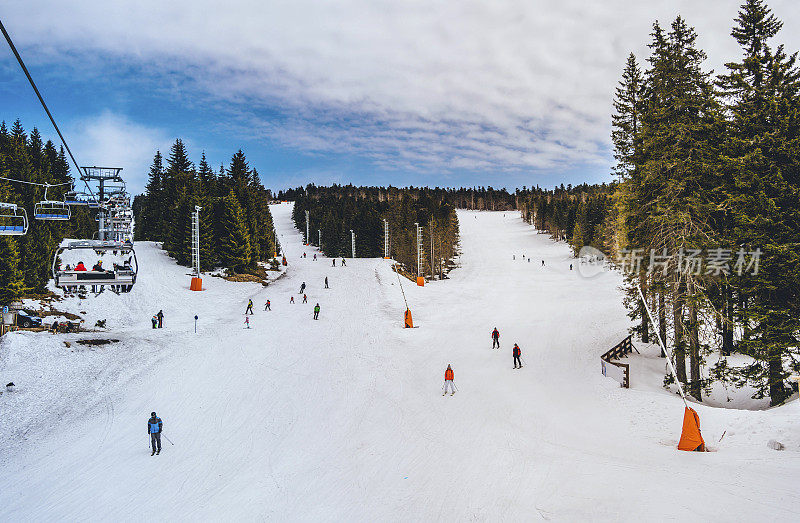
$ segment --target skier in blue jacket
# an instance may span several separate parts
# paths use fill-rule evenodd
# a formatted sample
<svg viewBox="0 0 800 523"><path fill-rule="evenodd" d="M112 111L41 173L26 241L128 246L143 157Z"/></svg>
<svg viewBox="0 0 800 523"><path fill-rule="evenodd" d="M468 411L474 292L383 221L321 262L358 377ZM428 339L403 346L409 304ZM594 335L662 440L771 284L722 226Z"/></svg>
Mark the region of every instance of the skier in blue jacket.
<svg viewBox="0 0 800 523"><path fill-rule="evenodd" d="M163 424L161 419L156 416L156 412L152 412L149 420L148 421L148 433L150 434L152 449L151 456L155 454L160 454L161 448L161 435Z"/></svg>

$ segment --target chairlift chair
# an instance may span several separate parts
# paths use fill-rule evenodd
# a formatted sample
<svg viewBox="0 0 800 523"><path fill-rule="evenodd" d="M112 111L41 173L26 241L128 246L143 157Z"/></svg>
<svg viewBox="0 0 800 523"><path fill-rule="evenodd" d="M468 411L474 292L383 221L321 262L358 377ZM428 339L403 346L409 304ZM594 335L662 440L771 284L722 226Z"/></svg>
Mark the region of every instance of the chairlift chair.
<svg viewBox="0 0 800 523"><path fill-rule="evenodd" d="M20 236L26 234L28 229L28 222L27 213L24 208L20 207L15 204L0 202L0 235L8 236L13 235Z"/></svg>
<svg viewBox="0 0 800 523"><path fill-rule="evenodd" d="M71 216L70 206L63 201L48 200L47 197L49 186L45 188L45 199L36 203L34 206L34 218L38 220L69 220Z"/></svg>
<svg viewBox="0 0 800 523"><path fill-rule="evenodd" d="M70 242L58 248L53 259L52 272L56 286L63 289L68 288L74 288L82 285L101 286L108 286L115 292L126 292L135 284L138 273L138 261L131 241L102 240L80 240ZM99 271L88 271L62 270L57 266L61 253L70 250L87 250L95 253L116 252L123 256L130 255L131 264L115 265L109 270Z"/></svg>
<svg viewBox="0 0 800 523"><path fill-rule="evenodd" d="M43 200L34 204L34 218L38 220L69 220L71 216L70 206L62 201Z"/></svg>
<svg viewBox="0 0 800 523"><path fill-rule="evenodd" d="M65 195L63 200L66 205L73 206L87 206L92 207L92 204L96 204L96 200L89 194L84 192L72 191L68 191Z"/></svg>

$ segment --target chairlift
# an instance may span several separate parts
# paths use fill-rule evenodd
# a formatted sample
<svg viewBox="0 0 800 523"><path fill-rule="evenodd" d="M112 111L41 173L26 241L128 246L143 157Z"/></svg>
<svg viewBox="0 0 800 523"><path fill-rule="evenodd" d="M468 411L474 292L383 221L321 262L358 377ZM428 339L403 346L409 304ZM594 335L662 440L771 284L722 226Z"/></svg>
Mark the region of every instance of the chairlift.
<svg viewBox="0 0 800 523"><path fill-rule="evenodd" d="M107 285L114 293L128 292L135 283L138 273L138 261L131 241L94 240L80 240L66 243L58 248L53 259L52 272L56 286L67 291L85 285L100 287L101 292ZM114 252L123 256L130 255L121 265L115 263L111 269L102 271L88 270L80 271L59 269L58 264L60 256L64 251L72 251L75 250L85 250L101 255L107 252Z"/></svg>
<svg viewBox="0 0 800 523"><path fill-rule="evenodd" d="M45 186L45 199L36 203L34 206L34 218L38 220L69 220L71 216L70 206L63 201L47 200L47 191L50 186Z"/></svg>
<svg viewBox="0 0 800 523"><path fill-rule="evenodd" d="M24 208L20 207L15 204L0 202L0 235L10 236L11 235L21 236L26 234L28 229L28 222L27 213Z"/></svg>
<svg viewBox="0 0 800 523"><path fill-rule="evenodd" d="M65 193L64 200L64 204L71 206L88 206L91 208L97 208L97 203L95 199L91 195L84 192L70 191ZM92 207L94 203L96 207Z"/></svg>

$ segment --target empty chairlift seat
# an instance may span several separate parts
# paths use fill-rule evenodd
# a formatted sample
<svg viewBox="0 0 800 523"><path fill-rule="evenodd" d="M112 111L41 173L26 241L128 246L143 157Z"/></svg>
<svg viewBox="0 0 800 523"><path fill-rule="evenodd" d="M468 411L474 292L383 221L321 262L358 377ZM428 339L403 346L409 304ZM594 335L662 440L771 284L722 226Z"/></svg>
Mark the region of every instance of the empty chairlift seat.
<svg viewBox="0 0 800 523"><path fill-rule="evenodd" d="M34 209L34 218L38 220L70 220L70 209L69 205L62 201L56 201L44 200L35 204Z"/></svg>
<svg viewBox="0 0 800 523"><path fill-rule="evenodd" d="M0 235L23 235L27 233L28 227L28 219L25 209L14 204L0 202Z"/></svg>
<svg viewBox="0 0 800 523"><path fill-rule="evenodd" d="M64 204L71 206L88 206L94 208L99 207L95 199L89 194L81 192L74 191L70 191L65 194L64 199Z"/></svg>

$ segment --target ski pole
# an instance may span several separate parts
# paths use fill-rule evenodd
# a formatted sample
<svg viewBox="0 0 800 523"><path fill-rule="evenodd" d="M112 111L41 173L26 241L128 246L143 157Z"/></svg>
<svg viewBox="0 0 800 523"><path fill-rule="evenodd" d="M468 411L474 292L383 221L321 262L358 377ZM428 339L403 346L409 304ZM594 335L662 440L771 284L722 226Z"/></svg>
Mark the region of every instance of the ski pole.
<svg viewBox="0 0 800 523"><path fill-rule="evenodd" d="M459 390L454 381L452 383L455 390L456 391L458 391Z"/></svg>
<svg viewBox="0 0 800 523"><path fill-rule="evenodd" d="M172 444L174 447L174 444L166 435L162 433L162 434L166 440Z"/></svg>

